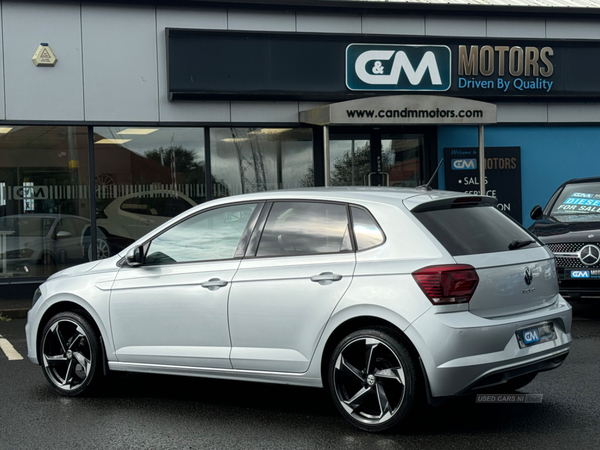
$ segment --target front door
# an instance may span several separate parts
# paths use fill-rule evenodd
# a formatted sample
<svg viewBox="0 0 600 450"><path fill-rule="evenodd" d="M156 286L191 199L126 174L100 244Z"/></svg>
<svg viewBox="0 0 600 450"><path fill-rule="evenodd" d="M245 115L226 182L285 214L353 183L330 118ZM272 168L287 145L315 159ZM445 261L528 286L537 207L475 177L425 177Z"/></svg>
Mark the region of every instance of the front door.
<svg viewBox="0 0 600 450"><path fill-rule="evenodd" d="M431 174L435 168L437 160L436 151L436 127L332 127L330 131L330 178L331 186L381 186L414 187L427 183Z"/></svg>

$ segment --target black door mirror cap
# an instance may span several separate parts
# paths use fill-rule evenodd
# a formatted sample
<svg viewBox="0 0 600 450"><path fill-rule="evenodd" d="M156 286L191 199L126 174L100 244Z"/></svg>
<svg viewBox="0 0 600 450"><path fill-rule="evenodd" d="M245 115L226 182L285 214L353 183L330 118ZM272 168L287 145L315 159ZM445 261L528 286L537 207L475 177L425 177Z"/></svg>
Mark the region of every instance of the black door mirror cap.
<svg viewBox="0 0 600 450"><path fill-rule="evenodd" d="M540 219L543 215L543 211L540 205L537 205L533 207L530 213L530 216L533 221Z"/></svg>

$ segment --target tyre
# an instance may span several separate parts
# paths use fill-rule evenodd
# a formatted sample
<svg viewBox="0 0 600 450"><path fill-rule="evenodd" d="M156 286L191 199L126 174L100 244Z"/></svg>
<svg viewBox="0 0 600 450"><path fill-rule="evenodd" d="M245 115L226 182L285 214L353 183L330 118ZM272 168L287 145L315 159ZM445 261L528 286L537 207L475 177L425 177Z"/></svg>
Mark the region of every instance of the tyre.
<svg viewBox="0 0 600 450"><path fill-rule="evenodd" d="M40 361L44 374L51 385L61 394L69 396L76 396L85 392L89 393L97 383L102 374L102 366L101 362L102 354L98 337L88 320L79 314L71 312L63 312L53 316L43 329L40 347Z"/></svg>
<svg viewBox="0 0 600 450"><path fill-rule="evenodd" d="M331 357L328 374L328 381L333 400L340 413L351 423L361 429L372 432L382 432L394 428L409 414L415 402L417 377L415 367L409 352L392 331L385 328L369 328L354 332L342 340L335 349Z"/></svg>
<svg viewBox="0 0 600 450"><path fill-rule="evenodd" d="M106 240L99 238L97 240L97 260L105 259L111 256L110 246ZM93 246L89 245L87 251L87 257L88 261L92 261L93 259L92 251L92 247Z"/></svg>

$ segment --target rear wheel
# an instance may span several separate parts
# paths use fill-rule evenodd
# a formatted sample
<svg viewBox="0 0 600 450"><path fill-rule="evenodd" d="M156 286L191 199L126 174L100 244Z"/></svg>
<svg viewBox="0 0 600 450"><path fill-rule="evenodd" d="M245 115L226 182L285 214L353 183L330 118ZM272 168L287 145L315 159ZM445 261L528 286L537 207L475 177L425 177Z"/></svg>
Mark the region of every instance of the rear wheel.
<svg viewBox="0 0 600 450"><path fill-rule="evenodd" d="M63 395L75 396L90 390L97 382L101 375L101 352L99 340L94 330L88 321L79 314L71 312L63 312L54 316L46 325L42 333L41 348L41 362L44 374L52 386Z"/></svg>
<svg viewBox="0 0 600 450"><path fill-rule="evenodd" d="M396 426L408 415L415 401L416 372L411 356L405 347L392 331L385 328L369 328L354 332L340 342L334 351L329 364L329 385L334 402L342 415L354 425L366 431L377 432L386 431Z"/></svg>

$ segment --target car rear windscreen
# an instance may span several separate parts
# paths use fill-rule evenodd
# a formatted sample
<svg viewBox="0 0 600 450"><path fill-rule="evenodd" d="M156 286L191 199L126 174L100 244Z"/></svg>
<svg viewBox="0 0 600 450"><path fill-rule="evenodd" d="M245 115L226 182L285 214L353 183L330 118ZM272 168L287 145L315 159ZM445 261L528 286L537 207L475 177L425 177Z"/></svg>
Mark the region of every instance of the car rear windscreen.
<svg viewBox="0 0 600 450"><path fill-rule="evenodd" d="M417 218L453 256L500 252L510 250L509 245L515 241L519 243L515 249L522 248L529 248L540 245L537 240L522 227L493 206L450 207L446 206L439 209L430 209L413 213Z"/></svg>

